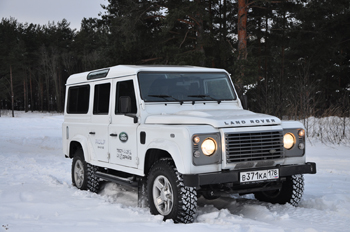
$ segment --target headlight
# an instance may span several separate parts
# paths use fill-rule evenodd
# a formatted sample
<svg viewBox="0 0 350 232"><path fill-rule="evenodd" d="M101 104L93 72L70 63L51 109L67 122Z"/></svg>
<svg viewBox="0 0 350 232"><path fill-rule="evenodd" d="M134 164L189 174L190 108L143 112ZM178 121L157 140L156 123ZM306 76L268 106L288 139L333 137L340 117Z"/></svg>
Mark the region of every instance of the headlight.
<svg viewBox="0 0 350 232"><path fill-rule="evenodd" d="M222 159L221 138L220 134L221 133L218 132L214 133L210 133L194 134L192 137L192 159L193 165L198 166L216 164L220 164Z"/></svg>
<svg viewBox="0 0 350 232"><path fill-rule="evenodd" d="M291 133L286 133L284 136L283 141L284 145L284 149L285 147L288 151L290 149L295 145L296 141L295 136Z"/></svg>
<svg viewBox="0 0 350 232"><path fill-rule="evenodd" d="M208 138L204 140L201 146L202 151L204 155L209 156L210 156L215 153L215 152L217 148L216 143L213 139L209 138Z"/></svg>

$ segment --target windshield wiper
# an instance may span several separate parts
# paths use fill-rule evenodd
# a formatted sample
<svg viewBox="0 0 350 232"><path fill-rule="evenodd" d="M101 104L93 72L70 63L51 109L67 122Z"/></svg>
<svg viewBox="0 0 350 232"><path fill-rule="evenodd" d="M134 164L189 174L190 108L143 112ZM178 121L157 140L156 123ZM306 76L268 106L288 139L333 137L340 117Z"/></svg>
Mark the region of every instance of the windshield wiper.
<svg viewBox="0 0 350 232"><path fill-rule="evenodd" d="M206 98L210 98L210 99L218 102L219 105L221 102L221 100L217 99L214 98L209 95L188 95L188 97L195 97L205 99Z"/></svg>
<svg viewBox="0 0 350 232"><path fill-rule="evenodd" d="M176 101L180 103L181 106L184 102L184 101L177 99L172 96L166 95L147 95L150 97L156 97L165 99L166 101L170 101L166 98L171 98Z"/></svg>

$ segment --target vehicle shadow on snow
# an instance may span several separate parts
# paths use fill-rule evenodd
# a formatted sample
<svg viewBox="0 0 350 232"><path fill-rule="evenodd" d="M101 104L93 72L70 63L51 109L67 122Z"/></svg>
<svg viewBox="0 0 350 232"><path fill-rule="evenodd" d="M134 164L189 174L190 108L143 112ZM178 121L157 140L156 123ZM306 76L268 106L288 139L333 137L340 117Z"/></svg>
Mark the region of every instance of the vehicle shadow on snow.
<svg viewBox="0 0 350 232"><path fill-rule="evenodd" d="M209 213L217 212L221 210L228 210L231 214L239 216L244 216L244 212L246 212L248 208L256 208L264 209L268 211L272 204L257 201L253 196L248 195L244 197L223 197L213 200L208 200L203 197L198 198L197 206L198 216ZM99 192L98 195L102 196L106 201L113 204L117 203L122 204L126 206L133 207L138 207L137 203L138 199L137 191L135 190L128 189L123 186L110 182L103 182L103 183Z"/></svg>
<svg viewBox="0 0 350 232"><path fill-rule="evenodd" d="M199 197L197 204L197 222L205 222L208 216L210 220L221 219L228 219L232 217L237 218L245 218L265 222L270 220L283 219L288 219L288 212L297 208L289 204L282 205L263 202L256 200L253 195L238 196L234 195L229 197L223 197L212 200L205 199L204 197ZM123 186L110 182L104 182L101 187L101 189L98 194L104 198L104 200L112 204L121 204L128 207L133 207L137 208L137 199L138 201L137 191L124 188ZM213 214L217 215L213 219Z"/></svg>
<svg viewBox="0 0 350 232"><path fill-rule="evenodd" d="M198 217L215 212L226 210L233 216L241 217L259 221L267 221L273 219L285 219L289 217L287 212L296 208L289 204L282 205L278 204L273 204L259 201L255 199L253 195L247 195L243 197L237 196L227 197L223 197L213 200L208 200L202 197L198 198Z"/></svg>

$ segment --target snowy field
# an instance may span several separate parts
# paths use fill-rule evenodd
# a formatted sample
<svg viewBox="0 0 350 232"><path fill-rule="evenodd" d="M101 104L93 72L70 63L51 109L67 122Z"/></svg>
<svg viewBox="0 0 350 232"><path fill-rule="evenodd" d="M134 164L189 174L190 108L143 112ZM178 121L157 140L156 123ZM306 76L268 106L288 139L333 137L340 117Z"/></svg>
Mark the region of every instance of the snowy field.
<svg viewBox="0 0 350 232"><path fill-rule="evenodd" d="M15 118L2 114L0 120L0 231L27 231L44 232L63 231L67 232L112 231L145 232L152 231L182 232L231 231L304 231L308 232L321 231L350 231L350 147L343 145L336 146L326 145L315 140L307 142L307 160L317 163L317 175L305 175L305 190L303 199L299 207L295 208L290 205L274 205L256 201L252 195L210 201L199 198L198 216L193 224L175 224L170 220L163 222L162 217L151 215L148 209L137 208L137 196L135 192L127 191L112 183L107 183L99 194L78 190L71 185L71 160L64 158L61 149L61 124L63 120L63 116L59 114L15 112Z"/></svg>

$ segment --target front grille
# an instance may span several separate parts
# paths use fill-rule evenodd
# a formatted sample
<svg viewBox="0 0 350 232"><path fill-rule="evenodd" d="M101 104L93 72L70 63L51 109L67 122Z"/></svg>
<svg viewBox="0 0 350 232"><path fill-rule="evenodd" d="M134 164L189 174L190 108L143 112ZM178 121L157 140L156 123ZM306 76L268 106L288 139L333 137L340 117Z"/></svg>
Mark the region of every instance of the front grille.
<svg viewBox="0 0 350 232"><path fill-rule="evenodd" d="M227 163L253 161L268 160L282 158L283 156L283 136L282 131L271 131L267 132L243 133L226 133L225 135L226 153Z"/></svg>

